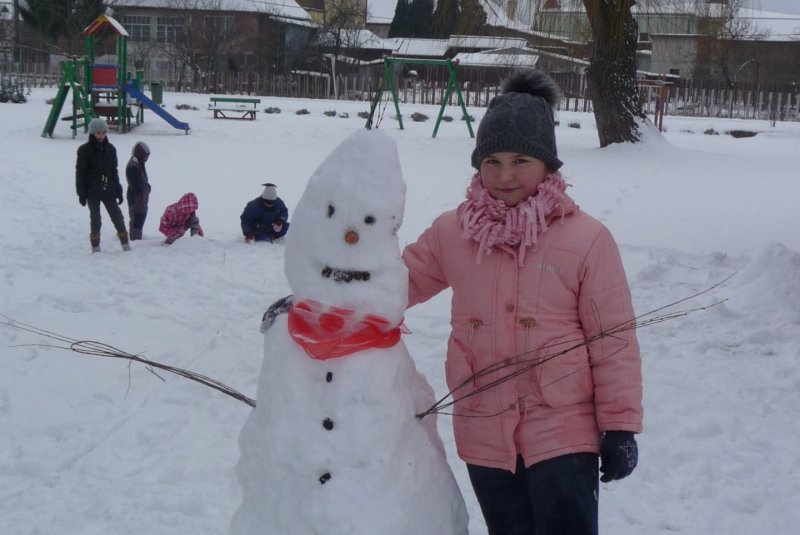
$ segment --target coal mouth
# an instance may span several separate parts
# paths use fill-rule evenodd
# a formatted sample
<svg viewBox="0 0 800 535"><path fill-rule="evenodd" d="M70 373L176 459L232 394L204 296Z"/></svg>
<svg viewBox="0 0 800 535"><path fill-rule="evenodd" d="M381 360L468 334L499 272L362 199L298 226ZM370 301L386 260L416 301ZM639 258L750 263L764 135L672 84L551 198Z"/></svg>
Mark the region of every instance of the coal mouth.
<svg viewBox="0 0 800 535"><path fill-rule="evenodd" d="M348 283L352 281L369 281L371 276L368 271L356 271L333 268L327 266L322 270L321 275L326 278L332 278L338 282L344 282Z"/></svg>

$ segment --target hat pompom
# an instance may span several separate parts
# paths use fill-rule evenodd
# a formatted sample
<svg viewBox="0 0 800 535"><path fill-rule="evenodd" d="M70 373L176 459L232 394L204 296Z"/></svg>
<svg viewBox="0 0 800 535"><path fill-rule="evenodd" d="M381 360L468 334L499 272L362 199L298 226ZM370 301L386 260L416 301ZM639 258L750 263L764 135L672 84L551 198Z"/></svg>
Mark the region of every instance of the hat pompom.
<svg viewBox="0 0 800 535"><path fill-rule="evenodd" d="M540 70L530 69L521 69L516 71L508 77L503 80L501 86L501 93L504 94L512 92L525 93L544 99L552 109L556 107L560 100L561 96L560 90L553 79Z"/></svg>

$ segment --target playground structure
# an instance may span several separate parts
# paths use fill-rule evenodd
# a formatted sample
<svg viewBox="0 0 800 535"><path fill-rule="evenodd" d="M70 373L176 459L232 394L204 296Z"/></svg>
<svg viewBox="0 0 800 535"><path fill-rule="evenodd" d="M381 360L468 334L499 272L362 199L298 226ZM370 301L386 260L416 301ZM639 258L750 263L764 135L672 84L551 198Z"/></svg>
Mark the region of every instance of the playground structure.
<svg viewBox="0 0 800 535"><path fill-rule="evenodd" d="M189 133L189 125L178 120L145 95L142 89L143 73L138 72L134 79L127 69L127 43L129 35L122 25L110 16L102 15L84 30L84 58L61 61L63 76L46 124L41 137L52 136L71 88L72 92L72 114L60 119L66 121L71 121L72 137L76 137L79 127L88 133L88 125L92 118L103 116L109 125L115 125L119 133L125 133L144 121L144 107L150 110L176 128ZM95 35L104 28L110 28L117 36L117 65L95 64Z"/></svg>
<svg viewBox="0 0 800 535"><path fill-rule="evenodd" d="M392 96L400 129L404 129L397 93L394 81L393 69L394 65L402 65L406 64L419 65L446 66L449 72L449 78L435 126L432 137L436 137L443 115L451 94L455 90L462 113L471 137L475 137L472 129L470 117L466 109L465 103L457 79L457 73L458 61L444 60L423 60L412 58L400 58L386 56L384 60L385 69L383 77L372 103L369 116L365 125L367 129L372 129L375 112L381 101L384 90L389 90Z"/></svg>

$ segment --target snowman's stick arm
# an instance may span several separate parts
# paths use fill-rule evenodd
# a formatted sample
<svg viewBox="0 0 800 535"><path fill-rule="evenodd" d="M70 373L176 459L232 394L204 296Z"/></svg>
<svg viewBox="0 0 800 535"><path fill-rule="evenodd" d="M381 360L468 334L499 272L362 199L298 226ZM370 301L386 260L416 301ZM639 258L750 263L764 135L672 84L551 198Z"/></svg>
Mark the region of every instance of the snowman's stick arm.
<svg viewBox="0 0 800 535"><path fill-rule="evenodd" d="M228 386L216 380L198 373L149 360L139 355L130 354L104 343L93 341L80 341L13 320L7 316L0 314L6 321L0 321L1 324L29 332L64 343L69 345L41 344L21 344L22 347L31 346L54 348L68 350L78 353L109 358L118 358L141 363L152 368L160 369L186 378L219 391L252 407L256 407L256 401Z"/></svg>

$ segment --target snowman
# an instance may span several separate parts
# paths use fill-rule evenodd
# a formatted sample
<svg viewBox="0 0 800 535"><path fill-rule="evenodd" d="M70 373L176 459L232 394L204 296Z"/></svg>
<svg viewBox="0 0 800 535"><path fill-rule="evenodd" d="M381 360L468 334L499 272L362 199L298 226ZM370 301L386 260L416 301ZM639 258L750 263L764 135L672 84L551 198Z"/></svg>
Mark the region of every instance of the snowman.
<svg viewBox="0 0 800 535"><path fill-rule="evenodd" d="M230 535L468 535L466 506L448 464L433 416L419 420L414 416L435 403L433 390L417 370L401 338L403 316L407 303L407 272L401 258L397 234L404 213L405 191L396 146L390 137L380 131L360 130L343 141L324 161L311 178L294 212L285 252L285 272L294 295L289 313L278 316L265 335L265 352L257 389L257 406L244 425L239 440L241 456L235 470L243 492L243 502L232 518Z"/></svg>

